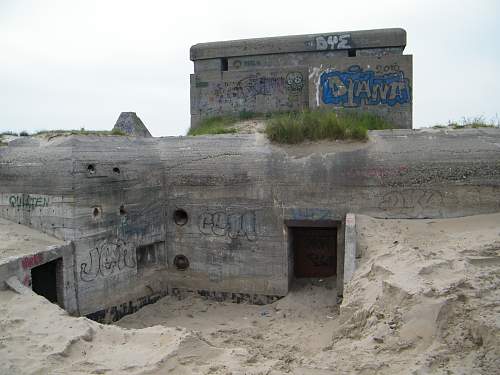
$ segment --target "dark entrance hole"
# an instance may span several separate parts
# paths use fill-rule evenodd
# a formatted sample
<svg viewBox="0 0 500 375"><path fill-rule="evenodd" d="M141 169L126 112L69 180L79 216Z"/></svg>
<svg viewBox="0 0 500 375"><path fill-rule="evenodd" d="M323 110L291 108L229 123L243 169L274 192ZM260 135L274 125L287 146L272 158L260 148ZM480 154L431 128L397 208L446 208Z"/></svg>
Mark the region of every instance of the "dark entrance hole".
<svg viewBox="0 0 500 375"><path fill-rule="evenodd" d="M324 278L336 275L337 261L337 233L336 228L312 227L296 227L291 228L294 263L294 276L297 278Z"/></svg>
<svg viewBox="0 0 500 375"><path fill-rule="evenodd" d="M186 270L189 266L189 261L187 257L183 255L176 255L173 262L174 266L179 270Z"/></svg>
<svg viewBox="0 0 500 375"><path fill-rule="evenodd" d="M221 71L228 71L228 58L221 58Z"/></svg>
<svg viewBox="0 0 500 375"><path fill-rule="evenodd" d="M177 225L181 225L181 226L186 224L188 220L188 217L187 212L181 209L178 209L174 211L174 221Z"/></svg>
<svg viewBox="0 0 500 375"><path fill-rule="evenodd" d="M118 167L114 167L113 170L114 173L116 174L120 174L120 169Z"/></svg>
<svg viewBox="0 0 500 375"><path fill-rule="evenodd" d="M89 164L87 168L88 173L90 174L94 174L95 172L95 168L94 164Z"/></svg>
<svg viewBox="0 0 500 375"><path fill-rule="evenodd" d="M62 279L62 259L60 258L30 269L31 270L32 286L32 290L36 293L44 297L51 302L62 306L62 293L61 289L63 284Z"/></svg>

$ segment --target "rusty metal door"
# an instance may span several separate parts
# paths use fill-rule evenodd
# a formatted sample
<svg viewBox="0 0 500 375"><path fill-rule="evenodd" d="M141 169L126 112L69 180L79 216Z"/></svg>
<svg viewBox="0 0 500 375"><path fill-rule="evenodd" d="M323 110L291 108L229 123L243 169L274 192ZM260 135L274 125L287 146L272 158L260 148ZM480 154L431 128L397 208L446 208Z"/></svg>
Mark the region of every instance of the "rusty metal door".
<svg viewBox="0 0 500 375"><path fill-rule="evenodd" d="M336 274L336 228L293 228L294 273L296 277L300 278L307 277L328 277Z"/></svg>

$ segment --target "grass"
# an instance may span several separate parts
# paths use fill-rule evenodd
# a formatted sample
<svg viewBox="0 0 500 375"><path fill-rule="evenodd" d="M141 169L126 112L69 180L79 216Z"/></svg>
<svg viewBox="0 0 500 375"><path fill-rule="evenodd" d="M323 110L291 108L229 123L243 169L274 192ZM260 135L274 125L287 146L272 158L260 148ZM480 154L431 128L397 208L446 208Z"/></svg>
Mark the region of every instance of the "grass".
<svg viewBox="0 0 500 375"><path fill-rule="evenodd" d="M389 129L393 127L386 121L380 117L366 112L361 113L355 112L337 112L322 110L316 111L306 111L297 113L277 114L273 115L266 125L266 134L271 141L279 143L294 144L309 140L313 141L324 139L334 140L339 139L367 140L368 130L385 129Z"/></svg>
<svg viewBox="0 0 500 375"><path fill-rule="evenodd" d="M243 111L235 115L216 116L203 119L196 128L191 128L186 135L190 136L207 135L226 134L237 133L237 129L231 126L240 121L258 118L265 118L270 116L269 114L265 114L247 111Z"/></svg>
<svg viewBox="0 0 500 375"><path fill-rule="evenodd" d="M80 135L91 136L89 135L106 136L112 135L119 136L127 136L123 131L114 129L110 131L90 130L85 130L83 127L79 130L52 130L46 131L48 130L39 131L33 134L35 136L45 136L43 135L49 136L72 135Z"/></svg>
<svg viewBox="0 0 500 375"><path fill-rule="evenodd" d="M439 124L433 126L434 129L452 128L453 129L478 128L496 128L500 127L500 120L497 115L497 117L490 120L489 121L484 118L484 116L478 116L474 117L463 117L461 121L449 121L447 125Z"/></svg>
<svg viewBox="0 0 500 375"><path fill-rule="evenodd" d="M347 139L366 140L368 130L392 128L392 126L381 118L370 113L336 112L320 110L299 112L266 114L250 112L241 112L237 115L212 117L202 120L198 127L189 130L188 136L226 134L237 133L237 129L233 125L240 121L249 119L258 118L266 120L266 134L271 141L279 143L298 143L308 140L333 139Z"/></svg>
<svg viewBox="0 0 500 375"><path fill-rule="evenodd" d="M229 116L216 116L204 119L203 119L197 127L189 130L187 135L192 136L205 135L226 134L231 133L235 133L238 131L230 125L234 125L238 120L238 118Z"/></svg>

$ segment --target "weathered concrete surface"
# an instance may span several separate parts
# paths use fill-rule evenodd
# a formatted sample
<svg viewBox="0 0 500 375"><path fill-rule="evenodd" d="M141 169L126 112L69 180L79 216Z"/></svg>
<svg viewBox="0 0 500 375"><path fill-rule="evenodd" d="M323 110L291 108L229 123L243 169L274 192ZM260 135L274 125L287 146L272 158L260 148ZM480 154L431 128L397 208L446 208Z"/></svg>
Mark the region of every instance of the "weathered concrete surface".
<svg viewBox="0 0 500 375"><path fill-rule="evenodd" d="M275 296L286 295L292 275L292 250L287 241L286 220L331 220L343 223L346 213L362 213L382 218L430 218L453 217L500 211L500 129L471 129L467 130L398 130L371 132L368 143L327 142L298 146L271 145L262 134L164 138L92 137L75 136L8 146L0 149L0 185L2 197L1 216L10 219L22 218L25 225L73 240L74 252L64 263L71 269L68 300L69 312L85 315L97 312L119 316L160 295L179 289ZM39 199L26 199L23 207L11 206L10 196L36 196L37 194L64 197L61 201L48 201L45 208L51 215L42 215L32 207ZM189 266L184 270L176 269L175 260L181 254L189 260ZM343 249L339 249L339 260L344 266ZM337 230L342 237L345 229L342 224ZM66 231L53 230L63 225Z"/></svg>
<svg viewBox="0 0 500 375"><path fill-rule="evenodd" d="M0 219L0 263L3 263L7 258L34 254L50 246L57 246L65 244L65 242L56 238L40 232L29 227L1 218Z"/></svg>
<svg viewBox="0 0 500 375"><path fill-rule="evenodd" d="M357 242L355 215L351 213L347 213L345 221L345 239L344 262L344 270L343 275L342 292L344 286L350 281L353 275L355 270L356 252L356 240ZM338 288L342 286L339 285Z"/></svg>
<svg viewBox="0 0 500 375"><path fill-rule="evenodd" d="M191 47L190 52L191 61L223 57L259 55L278 53L305 52L324 50L361 49L369 48L392 47L402 47L406 46L406 30L398 28L385 29L339 32L303 35L248 39L197 44Z"/></svg>
<svg viewBox="0 0 500 375"><path fill-rule="evenodd" d="M294 111L327 107L333 110L340 109L371 112L386 119L396 128L412 129L412 56L402 56L406 43L406 32L400 28L375 30L254 39L198 44L191 48L191 58L194 63L194 73L191 77L191 127L196 128L204 118L225 115L233 115L243 112L265 113Z"/></svg>
<svg viewBox="0 0 500 375"><path fill-rule="evenodd" d="M135 112L122 112L117 120L113 130L118 130L123 132L130 136L145 137L152 137L150 132Z"/></svg>

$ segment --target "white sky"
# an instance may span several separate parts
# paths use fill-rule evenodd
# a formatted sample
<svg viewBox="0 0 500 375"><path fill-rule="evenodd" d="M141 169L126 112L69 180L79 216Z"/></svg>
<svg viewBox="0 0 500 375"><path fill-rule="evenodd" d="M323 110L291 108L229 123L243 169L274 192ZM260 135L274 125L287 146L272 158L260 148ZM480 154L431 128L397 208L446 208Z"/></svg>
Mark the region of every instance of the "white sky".
<svg viewBox="0 0 500 375"><path fill-rule="evenodd" d="M9 130L76 129L80 128L110 130L121 111L136 111L154 136L184 135L189 126L189 76L194 67L188 56L190 46L200 42L311 33L321 33L392 27L404 27L409 35L405 54L414 54L413 119L415 128L481 115L489 120L500 114L500 0L431 0L281 1L208 1L46 0L42 1L0 0L0 132Z"/></svg>

